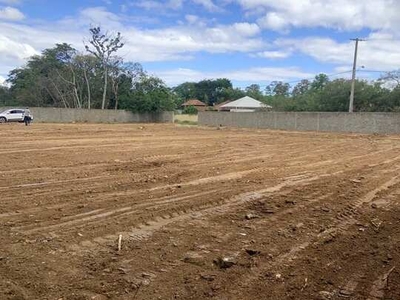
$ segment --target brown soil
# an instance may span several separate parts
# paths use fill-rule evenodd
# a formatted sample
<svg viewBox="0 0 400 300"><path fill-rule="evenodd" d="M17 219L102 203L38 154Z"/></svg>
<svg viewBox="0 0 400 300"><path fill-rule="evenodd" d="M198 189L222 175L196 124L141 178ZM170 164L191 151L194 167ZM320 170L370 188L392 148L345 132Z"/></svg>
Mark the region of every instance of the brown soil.
<svg viewBox="0 0 400 300"><path fill-rule="evenodd" d="M0 299L239 299L400 299L400 136L363 135L182 127L170 125L63 125L37 124L27 127L16 124L0 126L1 151L0 190ZM118 238L122 235L122 247L118 252Z"/></svg>

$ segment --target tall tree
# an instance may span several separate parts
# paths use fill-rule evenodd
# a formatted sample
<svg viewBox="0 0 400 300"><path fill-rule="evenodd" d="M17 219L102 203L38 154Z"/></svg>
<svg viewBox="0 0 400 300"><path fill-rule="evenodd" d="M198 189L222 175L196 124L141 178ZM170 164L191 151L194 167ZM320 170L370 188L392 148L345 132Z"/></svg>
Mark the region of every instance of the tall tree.
<svg viewBox="0 0 400 300"><path fill-rule="evenodd" d="M224 89L228 88L232 88L232 84L230 80L225 78L217 78L219 79L209 80L203 80L197 83L196 86L196 97L200 100L212 106L212 105L220 100L220 97L224 90Z"/></svg>
<svg viewBox="0 0 400 300"><path fill-rule="evenodd" d="M393 88L399 87L400 85L400 68L399 70L395 70L393 71L387 72L381 76L378 80L380 82L385 83L388 87Z"/></svg>
<svg viewBox="0 0 400 300"><path fill-rule="evenodd" d="M302 79L293 89L292 94L294 97L298 96L303 95L308 92L311 87L311 84L309 80L305 79Z"/></svg>
<svg viewBox="0 0 400 300"><path fill-rule="evenodd" d="M217 103L220 103L225 101L229 101L236 100L245 96L246 94L242 89L238 88L232 88L228 87L230 88L224 88L220 91L218 101L217 99Z"/></svg>
<svg viewBox="0 0 400 300"><path fill-rule="evenodd" d="M327 85L329 81L329 77L325 74L321 73L321 74L316 75L312 83L311 84L311 88L314 90L321 90Z"/></svg>
<svg viewBox="0 0 400 300"><path fill-rule="evenodd" d="M14 101L12 100L14 100L11 93L9 88L8 87L4 85L4 86L0 84L0 106L4 106L13 105Z"/></svg>
<svg viewBox="0 0 400 300"><path fill-rule="evenodd" d="M184 101L192 98L196 98L210 105L227 100L226 95L228 89L233 89L232 84L230 80L225 78L220 78L216 79L210 79L202 80L198 82L185 82L173 88L173 92L177 95L177 103L179 107Z"/></svg>
<svg viewBox="0 0 400 300"><path fill-rule="evenodd" d="M108 81L109 72L110 66L110 61L113 53L115 53L125 45L121 40L121 35L119 31L116 35L114 35L102 32L100 27L94 27L90 29L91 37L89 41L93 48L89 47L89 45L84 45L87 51L95 56L100 60L102 64L104 80L103 91L102 103L101 108L105 110Z"/></svg>
<svg viewBox="0 0 400 300"><path fill-rule="evenodd" d="M262 100L263 96L260 85L256 84L251 84L251 85L245 88L245 93L249 96L253 98L258 100Z"/></svg>
<svg viewBox="0 0 400 300"><path fill-rule="evenodd" d="M127 109L138 112L155 112L159 111L172 110L175 108L174 95L170 89L165 84L162 80L156 77L147 75L146 73L143 73L133 81L133 85L130 94L121 95L121 108Z"/></svg>
<svg viewBox="0 0 400 300"><path fill-rule="evenodd" d="M281 96L285 97L289 95L290 86L288 83L284 83L281 81L273 81L266 87L265 91L267 95L274 96Z"/></svg>
<svg viewBox="0 0 400 300"><path fill-rule="evenodd" d="M85 55L82 54L75 56L74 61L75 66L83 77L84 83L86 87L86 103L88 109L92 109L92 84L96 77L96 72L99 67L99 60L95 56L91 55Z"/></svg>
<svg viewBox="0 0 400 300"><path fill-rule="evenodd" d="M177 98L177 106L179 107L187 100L191 99L196 98L197 93L196 88L196 83L194 82L185 82L173 88L173 92L176 94Z"/></svg>
<svg viewBox="0 0 400 300"><path fill-rule="evenodd" d="M121 86L123 85L126 87L132 88L132 83L137 81L139 77L143 76L144 72L141 64L137 63L124 63L122 58L115 57L111 62L110 66L110 70L111 86L113 94L114 108L116 110L118 109L119 101L119 94ZM125 93L127 90L125 87Z"/></svg>
<svg viewBox="0 0 400 300"><path fill-rule="evenodd" d="M56 44L55 47L44 50L41 55L35 55L29 58L28 63L24 67L10 71L7 81L11 86L11 90L17 100L21 103L28 105L50 105L57 106L61 105L65 107L76 107L76 103L80 103L80 98L77 92L79 85L73 64L73 58L77 51L69 45L65 44Z"/></svg>

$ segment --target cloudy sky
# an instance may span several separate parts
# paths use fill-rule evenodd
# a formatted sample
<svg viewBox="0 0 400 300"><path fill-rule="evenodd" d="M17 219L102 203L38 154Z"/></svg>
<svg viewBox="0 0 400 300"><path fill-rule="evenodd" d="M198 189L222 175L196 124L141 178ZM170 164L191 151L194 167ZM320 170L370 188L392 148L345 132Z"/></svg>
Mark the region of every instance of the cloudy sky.
<svg viewBox="0 0 400 300"><path fill-rule="evenodd" d="M241 88L255 82L265 87L272 80L291 82L305 78L312 78L316 73L339 74L331 77L350 77L355 42L349 40L355 37L366 38L365 42L360 43L359 54L359 65L364 67L357 75L362 78L378 77L381 71L388 71L400 68L400 0L107 0L0 0L0 82L4 80L11 69L22 66L28 57L58 43L66 42L83 51L84 41L88 39L90 26L98 25L109 31L121 31L126 45L119 53L126 61L141 62L149 72L162 78L171 86L187 81L196 81L206 78L228 77Z"/></svg>

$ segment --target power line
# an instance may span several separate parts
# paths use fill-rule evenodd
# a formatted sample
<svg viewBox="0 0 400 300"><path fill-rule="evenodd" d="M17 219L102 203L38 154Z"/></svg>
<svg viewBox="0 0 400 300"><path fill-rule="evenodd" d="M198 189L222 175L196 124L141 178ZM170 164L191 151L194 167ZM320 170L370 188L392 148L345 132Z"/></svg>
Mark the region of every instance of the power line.
<svg viewBox="0 0 400 300"><path fill-rule="evenodd" d="M318 74L323 74L327 76L328 77L333 77L338 75L347 74L345 73L350 73L353 71L351 70L346 70L348 71L344 71L336 73L328 74L321 72L317 74L313 77L298 79L299 80L288 81L274 80L276 81L284 83L291 84L300 82L304 80L314 80L316 76L320 75ZM258 84L260 87L261 88L259 89L268 87L268 85L260 85Z"/></svg>
<svg viewBox="0 0 400 300"><path fill-rule="evenodd" d="M400 39L388 38L366 38L368 39L363 39L363 41L395 41L400 42Z"/></svg>
<svg viewBox="0 0 400 300"><path fill-rule="evenodd" d="M316 76L319 74L323 74L327 76L327 77L331 77L344 74L353 72L350 70L347 71L340 72L338 73L328 74L322 73L318 73ZM304 78L299 80L295 80L286 82L284 83L288 83L288 84L300 82L304 80L311 80L315 79L315 75L314 77L308 78Z"/></svg>
<svg viewBox="0 0 400 300"><path fill-rule="evenodd" d="M369 70L361 69L357 69L358 72L362 72L373 73L385 73L390 71L375 70Z"/></svg>

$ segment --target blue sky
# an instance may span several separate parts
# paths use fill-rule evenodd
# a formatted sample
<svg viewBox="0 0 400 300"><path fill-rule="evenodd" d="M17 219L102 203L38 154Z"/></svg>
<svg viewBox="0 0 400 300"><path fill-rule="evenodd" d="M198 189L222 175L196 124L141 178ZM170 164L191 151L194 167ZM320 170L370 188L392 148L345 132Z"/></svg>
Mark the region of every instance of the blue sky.
<svg viewBox="0 0 400 300"><path fill-rule="evenodd" d="M367 71L388 71L400 68L400 19L398 15L400 8L400 0L185 0L71 0L67 1L33 0L0 0L0 82L4 80L11 69L22 66L26 62L26 58L60 42L69 43L84 52L83 41L88 38L88 30L91 25L98 25L111 32L120 30L127 45L118 52L126 61L141 62L147 71L162 78L168 85L173 86L185 81L196 81L207 78L228 77L236 86L243 87L256 82L264 87L271 81L280 80L293 83L304 78L312 78L316 73L338 74L331 77L349 77L352 64L354 44L349 38L360 37L368 39L360 44L358 78L374 79L380 73Z"/></svg>

